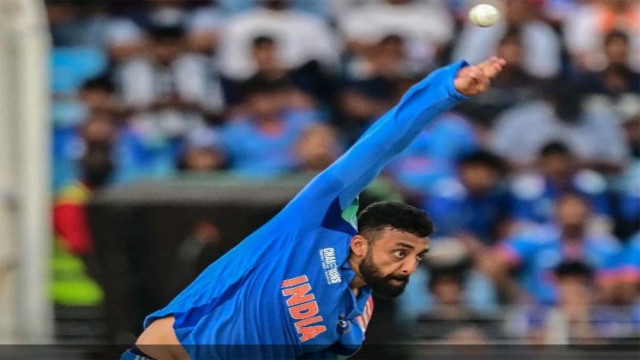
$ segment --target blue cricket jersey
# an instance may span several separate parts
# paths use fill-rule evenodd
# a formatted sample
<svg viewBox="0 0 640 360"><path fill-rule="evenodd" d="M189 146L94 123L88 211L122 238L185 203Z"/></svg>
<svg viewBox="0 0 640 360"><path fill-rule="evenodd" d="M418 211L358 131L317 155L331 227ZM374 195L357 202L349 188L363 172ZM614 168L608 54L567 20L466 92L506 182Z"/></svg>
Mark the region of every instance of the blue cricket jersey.
<svg viewBox="0 0 640 360"><path fill-rule="evenodd" d="M499 246L498 250L504 257L521 266L522 270L519 279L524 289L533 296L538 303L552 306L557 300L557 291L553 276L554 269L563 261L580 261L585 263L595 271L598 280L603 280L614 275L621 265L620 257L621 247L617 239L608 234L585 234L578 246L571 248L563 241L560 230L556 225L539 225L526 228L520 232L516 233Z"/></svg>
<svg viewBox="0 0 640 360"><path fill-rule="evenodd" d="M348 263L350 241L355 233L356 197L380 172L390 159L406 148L428 122L438 114L451 108L467 97L455 90L454 81L457 71L467 63L461 61L438 70L411 88L399 103L381 118L337 161L317 176L275 217L202 272L192 283L164 308L148 316L143 323L146 329L154 320L171 315L175 316L174 330L180 342L193 359L246 358L329 358L337 354L349 356L355 353L363 342L365 329L374 309L370 288L362 287L356 297L348 286L356 275Z"/></svg>

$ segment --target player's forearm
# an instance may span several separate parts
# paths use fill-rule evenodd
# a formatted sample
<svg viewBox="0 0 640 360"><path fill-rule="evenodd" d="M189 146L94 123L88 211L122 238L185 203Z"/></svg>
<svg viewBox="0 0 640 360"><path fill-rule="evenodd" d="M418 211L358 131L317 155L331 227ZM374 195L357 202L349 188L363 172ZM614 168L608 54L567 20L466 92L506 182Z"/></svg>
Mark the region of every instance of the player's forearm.
<svg viewBox="0 0 640 360"><path fill-rule="evenodd" d="M351 149L328 170L344 186L340 195L342 204L348 204L368 183L374 179L391 159L403 151L429 122L439 114L452 108L467 97L459 93L454 86L454 80L460 68L467 64L463 62L458 62L438 70L411 88L397 105L379 119L356 143Z"/></svg>

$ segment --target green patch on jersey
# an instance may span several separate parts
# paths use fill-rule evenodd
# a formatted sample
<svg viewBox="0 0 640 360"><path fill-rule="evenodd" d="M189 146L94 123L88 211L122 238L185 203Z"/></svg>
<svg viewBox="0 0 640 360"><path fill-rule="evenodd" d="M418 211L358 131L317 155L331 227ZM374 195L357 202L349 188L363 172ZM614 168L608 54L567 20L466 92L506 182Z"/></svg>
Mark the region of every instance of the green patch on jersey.
<svg viewBox="0 0 640 360"><path fill-rule="evenodd" d="M359 206L359 199L357 196L342 212L342 218L347 222L355 229L357 230L357 214Z"/></svg>

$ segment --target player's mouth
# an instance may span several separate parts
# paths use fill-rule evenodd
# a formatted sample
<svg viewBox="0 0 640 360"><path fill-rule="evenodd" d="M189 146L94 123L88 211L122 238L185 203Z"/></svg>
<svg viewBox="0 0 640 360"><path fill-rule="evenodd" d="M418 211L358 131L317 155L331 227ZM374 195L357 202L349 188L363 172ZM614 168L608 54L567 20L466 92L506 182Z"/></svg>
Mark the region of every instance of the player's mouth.
<svg viewBox="0 0 640 360"><path fill-rule="evenodd" d="M397 286L401 286L407 283L408 279L404 279L392 278L389 281L392 285Z"/></svg>

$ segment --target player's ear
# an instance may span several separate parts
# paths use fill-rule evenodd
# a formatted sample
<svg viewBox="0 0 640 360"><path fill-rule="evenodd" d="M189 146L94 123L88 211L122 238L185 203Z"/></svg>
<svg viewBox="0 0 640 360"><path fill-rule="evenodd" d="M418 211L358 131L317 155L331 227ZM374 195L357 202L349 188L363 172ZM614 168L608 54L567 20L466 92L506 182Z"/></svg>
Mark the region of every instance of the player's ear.
<svg viewBox="0 0 640 360"><path fill-rule="evenodd" d="M363 257L367 254L369 243L367 239L362 236L358 234L351 239L350 247L351 251L354 255L355 255L359 257Z"/></svg>

